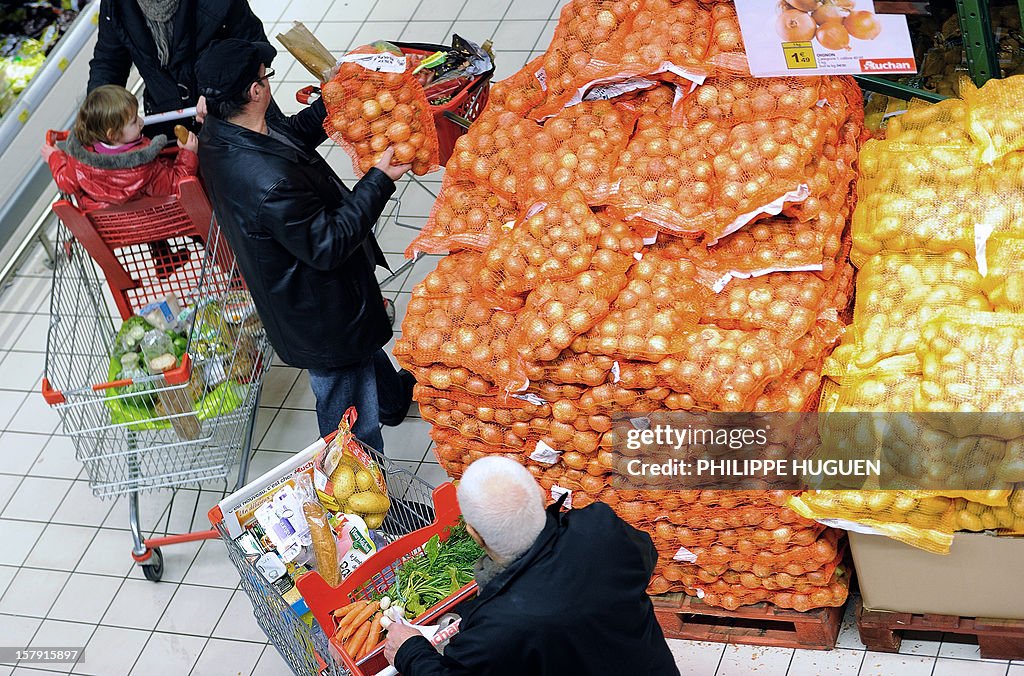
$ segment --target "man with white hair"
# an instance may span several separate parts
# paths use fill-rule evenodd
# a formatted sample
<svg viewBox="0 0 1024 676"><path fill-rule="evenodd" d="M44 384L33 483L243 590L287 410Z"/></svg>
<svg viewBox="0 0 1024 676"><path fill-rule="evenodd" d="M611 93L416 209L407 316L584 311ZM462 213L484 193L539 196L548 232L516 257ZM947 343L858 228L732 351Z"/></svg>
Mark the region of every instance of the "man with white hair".
<svg viewBox="0 0 1024 676"><path fill-rule="evenodd" d="M544 494L530 473L519 462L500 456L480 458L467 468L458 486L458 499L470 534L487 553L476 565L477 599L462 605L460 629L440 655L418 631L404 624L389 627L385 655L403 676L471 675L523 676L595 674L666 675L679 674L645 591L658 556L649 535L626 524L603 502L561 513L563 498L544 510Z"/></svg>

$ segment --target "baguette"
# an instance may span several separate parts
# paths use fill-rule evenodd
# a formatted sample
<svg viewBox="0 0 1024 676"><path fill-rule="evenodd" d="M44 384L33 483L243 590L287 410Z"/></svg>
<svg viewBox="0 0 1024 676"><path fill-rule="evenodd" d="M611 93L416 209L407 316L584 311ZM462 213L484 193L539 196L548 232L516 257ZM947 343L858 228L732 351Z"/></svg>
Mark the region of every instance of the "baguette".
<svg viewBox="0 0 1024 676"><path fill-rule="evenodd" d="M341 578L337 553L337 544L332 530L328 522L325 510L319 503L307 502L303 506L303 511L310 529L311 538L317 564L317 570L326 583L332 587L337 587L341 582Z"/></svg>

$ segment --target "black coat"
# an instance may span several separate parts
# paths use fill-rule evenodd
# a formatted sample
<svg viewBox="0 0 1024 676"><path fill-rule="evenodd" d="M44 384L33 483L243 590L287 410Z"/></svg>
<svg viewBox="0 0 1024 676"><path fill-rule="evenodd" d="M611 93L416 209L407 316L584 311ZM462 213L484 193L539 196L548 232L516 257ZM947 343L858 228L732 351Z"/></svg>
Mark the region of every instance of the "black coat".
<svg viewBox="0 0 1024 676"><path fill-rule="evenodd" d="M442 656L425 639L417 637L407 641L396 654L396 667L403 676L542 676L553 675L666 676L679 674L645 590L658 557L649 535L630 527L602 502L587 507L559 514L557 505L548 508L546 527L530 550L483 587L478 598L462 609L460 632L451 639Z"/></svg>
<svg viewBox="0 0 1024 676"><path fill-rule="evenodd" d="M374 168L349 191L315 148L327 138L321 125L326 114L322 101L297 114L271 123L271 128L290 138L298 149L279 140L209 116L200 134L199 157L207 191L222 231L232 248L274 349L286 363L299 368L337 368L364 362L391 339L392 332L375 275L375 266L386 262L371 232L396 184L384 173Z"/></svg>
<svg viewBox="0 0 1024 676"><path fill-rule="evenodd" d="M267 41L262 22L253 14L246 0L181 0L173 19L174 26L170 48L170 59L166 68L160 65L153 36L136 0L101 0L98 36L90 66L88 90L107 84L125 85L132 65L136 66L145 84L144 100L146 113L164 112L194 106L198 98L194 67L198 57L213 40L238 38L250 41Z"/></svg>

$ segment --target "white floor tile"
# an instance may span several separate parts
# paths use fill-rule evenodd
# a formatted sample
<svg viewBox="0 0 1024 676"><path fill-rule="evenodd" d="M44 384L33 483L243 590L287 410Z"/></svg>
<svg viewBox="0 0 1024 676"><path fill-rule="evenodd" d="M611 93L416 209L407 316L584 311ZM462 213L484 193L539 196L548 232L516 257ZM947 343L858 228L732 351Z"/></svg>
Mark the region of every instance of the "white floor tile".
<svg viewBox="0 0 1024 676"><path fill-rule="evenodd" d="M44 403L39 394L35 389L43 374L45 359L45 353L9 353L0 365L0 379L3 389L27 391L34 391L39 401Z"/></svg>
<svg viewBox="0 0 1024 676"><path fill-rule="evenodd" d="M86 649L85 659L74 667L73 673L100 676L127 676L141 652L149 636L148 632L128 629L100 626L95 631Z"/></svg>
<svg viewBox="0 0 1024 676"><path fill-rule="evenodd" d="M793 653L793 649L775 648L768 648L752 646L729 645L725 648L716 676L735 676L746 675L756 671L759 676L785 676Z"/></svg>
<svg viewBox="0 0 1024 676"><path fill-rule="evenodd" d="M48 444L50 437L46 435L21 433L9 431L4 431L0 436L0 456L2 456L2 472L21 476L29 473L44 447Z"/></svg>
<svg viewBox="0 0 1024 676"><path fill-rule="evenodd" d="M836 645L837 648L843 648L859 650L864 650L866 649L860 638L859 632L857 628L855 614L855 603L852 597L847 604Z"/></svg>
<svg viewBox="0 0 1024 676"><path fill-rule="evenodd" d="M252 676L278 676L289 673L290 668L281 656L277 649L271 644L266 647L255 667Z"/></svg>
<svg viewBox="0 0 1024 676"><path fill-rule="evenodd" d="M353 38L351 44L352 49L380 40L384 40L391 41L399 39L406 27L406 21L376 21L374 22L367 22L362 25Z"/></svg>
<svg viewBox="0 0 1024 676"><path fill-rule="evenodd" d="M126 579L100 621L105 625L150 630L155 628L176 590L174 583L154 583L148 580Z"/></svg>
<svg viewBox="0 0 1024 676"><path fill-rule="evenodd" d="M259 642L267 640L267 636L256 622L251 601L244 590L236 590L232 596L223 616L213 632L213 636L225 639ZM238 576L235 572L236 581Z"/></svg>
<svg viewBox="0 0 1024 676"><path fill-rule="evenodd" d="M316 35L328 50L338 56L349 50L352 41L359 29L361 23L352 21L325 21L317 28ZM383 3L387 6L394 6L399 3Z"/></svg>
<svg viewBox="0 0 1024 676"><path fill-rule="evenodd" d="M283 408L308 410L315 411L316 399L310 387L308 372L302 371L289 394L282 404Z"/></svg>
<svg viewBox="0 0 1024 676"><path fill-rule="evenodd" d="M325 21L364 21L377 2L377 0L337 0L330 5L324 18Z"/></svg>
<svg viewBox="0 0 1024 676"><path fill-rule="evenodd" d="M64 647L87 647L92 636L96 629L96 625L47 619L41 624L37 633L33 638L32 643L37 646ZM66 672L72 668L74 661L64 663L52 663L38 666Z"/></svg>
<svg viewBox="0 0 1024 676"><path fill-rule="evenodd" d="M157 627L157 630L206 636L210 635L220 618L232 595L232 590L182 585L177 589Z"/></svg>
<svg viewBox="0 0 1024 676"><path fill-rule="evenodd" d="M22 565L45 527L45 523L14 521L0 518L0 542L4 542L4 546L0 548L0 565L18 566Z"/></svg>
<svg viewBox="0 0 1024 676"><path fill-rule="evenodd" d="M511 0L470 0L463 8L459 16L460 19L473 20L499 20L505 15L506 11L511 4Z"/></svg>
<svg viewBox="0 0 1024 676"><path fill-rule="evenodd" d="M61 498L71 486L73 481L65 479L55 479L26 476L17 491L7 504L3 512L5 518L48 522L56 510Z"/></svg>
<svg viewBox="0 0 1024 676"><path fill-rule="evenodd" d="M0 390L0 429L6 429L8 424L22 404L26 397L32 396L32 393L12 390Z"/></svg>
<svg viewBox="0 0 1024 676"><path fill-rule="evenodd" d="M905 655L867 651L864 656L859 676L930 676L935 662L933 657Z"/></svg>
<svg viewBox="0 0 1024 676"><path fill-rule="evenodd" d="M249 5L255 15L268 26L274 23L279 18L287 3L283 3L278 0L250 0ZM273 38L268 33L268 37Z"/></svg>
<svg viewBox="0 0 1024 676"><path fill-rule="evenodd" d="M36 459L29 473L34 476L74 479L82 474L83 466L76 458L74 444L70 437L58 434L51 437L46 445Z"/></svg>
<svg viewBox="0 0 1024 676"><path fill-rule="evenodd" d="M22 477L4 474L0 476L0 511L4 508L14 495L22 480Z"/></svg>
<svg viewBox="0 0 1024 676"><path fill-rule="evenodd" d="M450 28L453 22L449 20L441 21L425 21L410 22L401 35L401 40L408 42L420 42L440 44L448 44L450 37ZM353 42L354 46L358 42Z"/></svg>
<svg viewBox="0 0 1024 676"><path fill-rule="evenodd" d="M557 8L563 4L561 0L522 0L513 0L504 18L507 21L513 19L541 19L546 20L550 18L558 18L557 13ZM554 11L555 16L551 17Z"/></svg>
<svg viewBox="0 0 1024 676"><path fill-rule="evenodd" d="M69 578L49 613L49 618L81 622L98 623L108 608L124 580L120 578L74 573Z"/></svg>
<svg viewBox="0 0 1024 676"><path fill-rule="evenodd" d="M207 639L199 637L156 632L152 634L132 670L130 674L140 676L151 676L155 674L188 674L204 648Z"/></svg>
<svg viewBox="0 0 1024 676"><path fill-rule="evenodd" d="M726 645L720 643L702 642L683 640L669 639L667 642L682 676L702 676L716 673Z"/></svg>
<svg viewBox="0 0 1024 676"><path fill-rule="evenodd" d="M74 570L82 559L97 532L95 527L48 524L26 560L25 565L44 569L70 571Z"/></svg>
<svg viewBox="0 0 1024 676"><path fill-rule="evenodd" d="M251 673L261 655L265 644L210 639L203 651L190 676L223 676L246 675Z"/></svg>
<svg viewBox="0 0 1024 676"><path fill-rule="evenodd" d="M42 619L31 618L0 614L0 634L8 645L17 646L25 646L30 645L32 637L36 632L42 623Z"/></svg>
<svg viewBox="0 0 1024 676"><path fill-rule="evenodd" d="M383 426L382 431L385 447L385 455L390 458L420 462L423 458L431 441L429 435L431 424L419 419L406 419L402 424L396 427Z"/></svg>
<svg viewBox="0 0 1024 676"><path fill-rule="evenodd" d="M19 568L12 566L0 566L0 597L7 590L12 580L19 571Z"/></svg>
<svg viewBox="0 0 1024 676"><path fill-rule="evenodd" d="M514 49L524 51L530 51L537 42L547 23L545 20L527 20L523 21L505 21L496 29L493 40L496 47L500 49Z"/></svg>
<svg viewBox="0 0 1024 676"><path fill-rule="evenodd" d="M35 316L34 314L8 313L0 313L0 344L7 350L11 349L25 329ZM4 367L0 365L0 372Z"/></svg>
<svg viewBox="0 0 1024 676"><path fill-rule="evenodd" d="M971 676L1004 676L1007 672L1008 662L990 662L969 660L963 660L941 657L936 660L931 676L961 676L967 674Z"/></svg>
<svg viewBox="0 0 1024 676"><path fill-rule="evenodd" d="M835 649L828 651L806 650L795 650L788 672L788 676L858 676L864 656L864 651L844 649Z"/></svg>
<svg viewBox="0 0 1024 676"><path fill-rule="evenodd" d="M297 452L319 437L319 432L315 412L303 410L282 409L278 414L270 428L260 444L259 448L266 450Z"/></svg>
<svg viewBox="0 0 1024 676"><path fill-rule="evenodd" d="M28 396L12 419L8 424L8 429L13 431L49 434L55 431L60 423L58 413L43 400L41 395ZM30 353L18 353L18 361L27 361L35 356ZM36 383L34 379L32 386ZM36 380L41 376L37 375Z"/></svg>
<svg viewBox="0 0 1024 676"><path fill-rule="evenodd" d="M82 559L76 572L94 573L122 577L126 576L135 564L131 556L133 542L129 532L118 530L99 530Z"/></svg>
<svg viewBox="0 0 1024 676"><path fill-rule="evenodd" d="M421 2L413 17L414 22L426 20L454 20L459 16L465 5L470 4L475 0L429 0L426 2ZM472 36L464 36L471 40L476 41Z"/></svg>
<svg viewBox="0 0 1024 676"><path fill-rule="evenodd" d="M23 616L44 618L70 575L66 572L42 570L30 568L22 568L11 582L0 601L0 612Z"/></svg>
<svg viewBox="0 0 1024 676"><path fill-rule="evenodd" d="M300 370L275 363L269 370L264 378L261 395L261 406L268 407L278 407L282 404L298 377Z"/></svg>
<svg viewBox="0 0 1024 676"><path fill-rule="evenodd" d="M47 345L47 333L49 328L50 320L49 315L34 315L26 324L25 328L22 333L13 344L10 344L10 349L15 350L33 352L45 352Z"/></svg>
<svg viewBox="0 0 1024 676"><path fill-rule="evenodd" d="M235 589L239 583L239 575L236 569L228 557L224 544L219 539L204 541L198 553L182 581L187 584L202 585Z"/></svg>
<svg viewBox="0 0 1024 676"><path fill-rule="evenodd" d="M53 522L75 525L98 526L102 524L114 506L114 502L110 499L104 500L94 496L87 483L83 481L75 481L68 491L53 517Z"/></svg>
<svg viewBox="0 0 1024 676"><path fill-rule="evenodd" d="M1024 664L1017 664L1015 663L1010 666L1007 672L1006 676L1024 676Z"/></svg>
<svg viewBox="0 0 1024 676"><path fill-rule="evenodd" d="M403 2L378 2L366 18L369 22L390 21L396 21L407 22L412 19L417 7L420 3L419 0L406 0Z"/></svg>
<svg viewBox="0 0 1024 676"><path fill-rule="evenodd" d="M317 23L322 20L330 5L322 0L292 0L288 5L280 18L284 21L301 21L308 25Z"/></svg>
<svg viewBox="0 0 1024 676"><path fill-rule="evenodd" d="M0 312L25 313L32 313L47 309L49 305L51 283L48 279L33 277L16 277L7 287L0 290Z"/></svg>
<svg viewBox="0 0 1024 676"><path fill-rule="evenodd" d="M942 640L942 635L938 633L903 632L903 635L899 652L901 654L928 656L934 657L938 655Z"/></svg>

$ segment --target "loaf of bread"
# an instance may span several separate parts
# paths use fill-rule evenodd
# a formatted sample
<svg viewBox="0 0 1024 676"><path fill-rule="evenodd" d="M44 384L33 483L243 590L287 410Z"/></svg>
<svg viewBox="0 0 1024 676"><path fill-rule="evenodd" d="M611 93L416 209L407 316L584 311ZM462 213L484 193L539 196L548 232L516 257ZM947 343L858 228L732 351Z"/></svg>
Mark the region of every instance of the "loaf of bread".
<svg viewBox="0 0 1024 676"><path fill-rule="evenodd" d="M317 565L317 571L326 582L333 587L338 586L341 581L337 551L337 545L333 532L327 519L327 515L322 505L315 502L306 502L303 506L303 511L310 529L312 543Z"/></svg>

